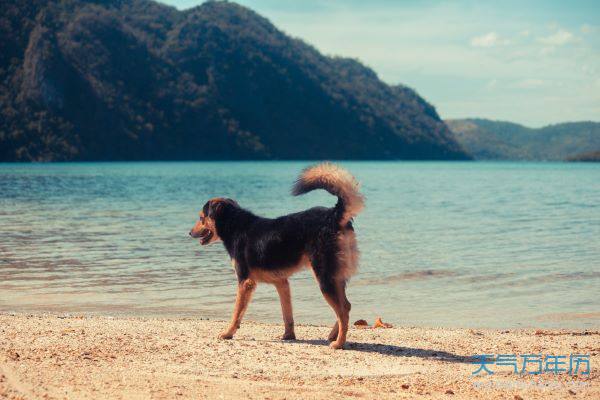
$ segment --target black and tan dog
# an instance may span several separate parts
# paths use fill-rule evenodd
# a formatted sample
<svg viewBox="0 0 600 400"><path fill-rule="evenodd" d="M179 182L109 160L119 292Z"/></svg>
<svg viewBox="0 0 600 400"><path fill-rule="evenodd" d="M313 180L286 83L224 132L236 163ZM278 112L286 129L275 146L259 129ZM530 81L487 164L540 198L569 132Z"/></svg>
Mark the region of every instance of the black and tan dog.
<svg viewBox="0 0 600 400"><path fill-rule="evenodd" d="M337 320L329 336L330 346L337 349L342 348L346 340L351 305L345 294L346 283L351 275L356 272L358 261L358 251L351 219L363 209L364 200L358 189L358 183L348 172L330 163L323 163L304 170L292 189L292 195L300 195L316 189L324 189L339 198L334 208L318 207L273 219L259 217L239 206L234 200L226 198L213 198L203 206L199 220L190 232L191 237L198 238L203 246L221 239L231 258L238 280L238 291L232 319L228 329L218 336L222 339L231 339L239 327L244 313L258 282L264 282L274 284L280 297L285 327L284 340L295 340L294 325L288 277L304 267L310 267L314 273L324 297L336 314Z"/></svg>

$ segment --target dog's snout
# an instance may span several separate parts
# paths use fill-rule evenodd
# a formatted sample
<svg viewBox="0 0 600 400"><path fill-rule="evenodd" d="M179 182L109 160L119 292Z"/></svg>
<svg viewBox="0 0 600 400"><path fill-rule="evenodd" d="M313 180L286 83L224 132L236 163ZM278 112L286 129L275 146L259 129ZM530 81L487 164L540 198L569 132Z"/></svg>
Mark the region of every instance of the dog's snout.
<svg viewBox="0 0 600 400"><path fill-rule="evenodd" d="M192 234L192 230L189 231L189 236L190 236L194 235Z"/></svg>

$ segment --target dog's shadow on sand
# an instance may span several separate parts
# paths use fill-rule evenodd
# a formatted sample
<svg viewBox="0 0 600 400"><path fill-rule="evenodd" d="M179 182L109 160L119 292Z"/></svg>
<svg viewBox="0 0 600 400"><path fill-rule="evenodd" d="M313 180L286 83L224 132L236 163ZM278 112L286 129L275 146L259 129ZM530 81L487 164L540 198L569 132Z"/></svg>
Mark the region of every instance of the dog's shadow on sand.
<svg viewBox="0 0 600 400"><path fill-rule="evenodd" d="M347 342L343 351L355 351L371 353L376 353L389 356L402 357L417 357L425 359L432 359L445 362L460 363L473 363L473 358L470 356L464 356L458 355L444 351L406 347L385 344L375 343ZM290 343L299 343L320 346L329 346L329 341L321 339L299 339L295 340L291 340ZM274 339L272 342L276 342Z"/></svg>

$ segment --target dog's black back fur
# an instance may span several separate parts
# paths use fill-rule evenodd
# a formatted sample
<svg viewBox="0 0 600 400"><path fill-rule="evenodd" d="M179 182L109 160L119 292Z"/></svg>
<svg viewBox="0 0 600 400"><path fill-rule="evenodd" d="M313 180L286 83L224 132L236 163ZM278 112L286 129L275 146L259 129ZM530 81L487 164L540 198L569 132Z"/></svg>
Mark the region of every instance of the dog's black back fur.
<svg viewBox="0 0 600 400"><path fill-rule="evenodd" d="M326 285L331 283L331 279L337 271L338 235L341 230L353 230L352 224L349 220L343 228L339 226L340 214L338 208L315 207L307 210L273 219L260 217L240 207L234 202L228 202L220 209L216 224L217 230L231 258L236 261L235 267L238 280L242 281L248 278L251 268L256 268L271 272L294 267L301 262L302 257L307 256L318 279ZM210 204L206 203L205 214L211 215Z"/></svg>

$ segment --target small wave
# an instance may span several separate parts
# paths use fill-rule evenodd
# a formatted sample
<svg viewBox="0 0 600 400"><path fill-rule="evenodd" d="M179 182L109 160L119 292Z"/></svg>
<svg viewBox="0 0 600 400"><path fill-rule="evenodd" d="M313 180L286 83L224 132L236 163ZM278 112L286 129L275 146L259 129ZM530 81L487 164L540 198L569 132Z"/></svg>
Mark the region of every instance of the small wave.
<svg viewBox="0 0 600 400"><path fill-rule="evenodd" d="M447 270L433 270L429 269L425 270L408 271L398 274L379 277L365 278L356 281L352 284L361 286L364 285L386 285L397 282L416 280L422 280L432 278L439 278L452 277L458 275L457 271Z"/></svg>

